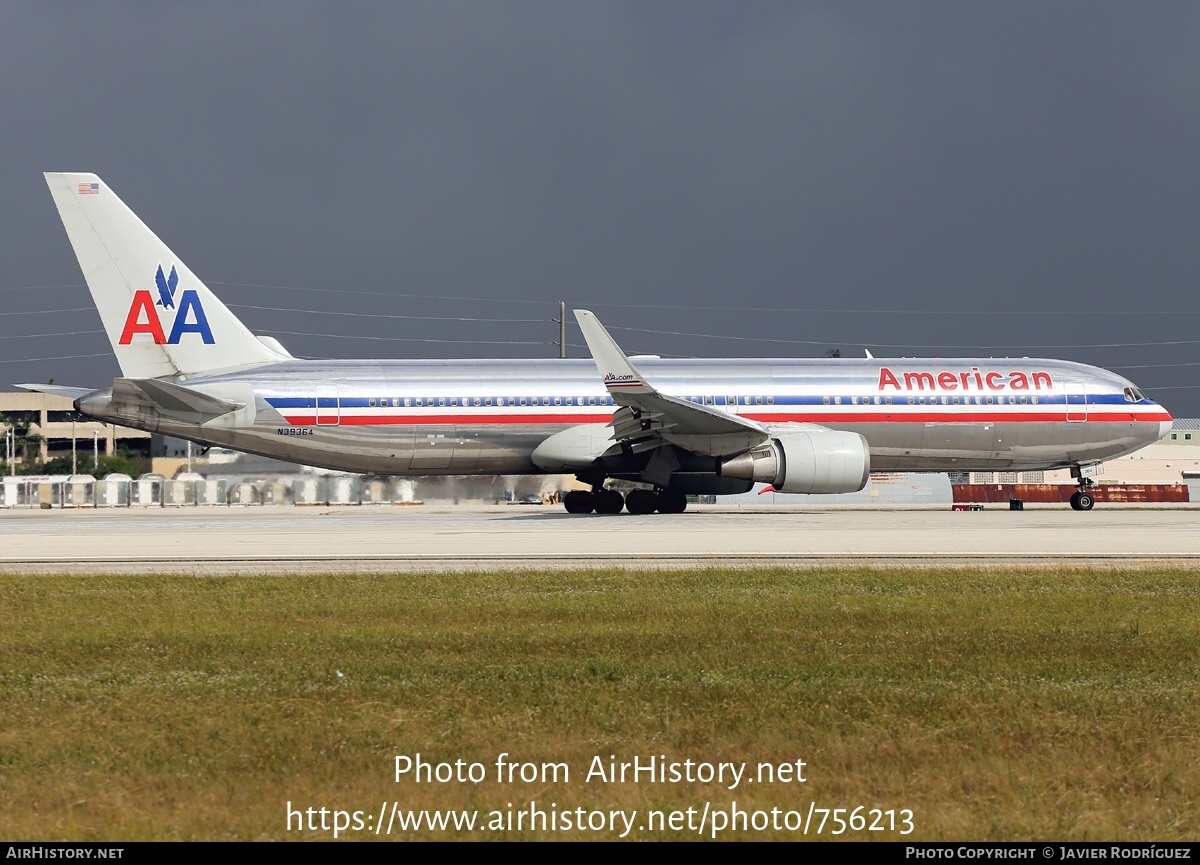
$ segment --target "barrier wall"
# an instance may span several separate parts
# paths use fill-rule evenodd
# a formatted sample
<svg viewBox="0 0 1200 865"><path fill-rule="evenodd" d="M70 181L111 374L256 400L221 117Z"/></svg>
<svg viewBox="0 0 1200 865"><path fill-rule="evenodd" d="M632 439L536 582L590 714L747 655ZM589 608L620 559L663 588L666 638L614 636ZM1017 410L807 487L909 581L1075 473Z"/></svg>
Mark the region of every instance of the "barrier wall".
<svg viewBox="0 0 1200 865"><path fill-rule="evenodd" d="M1056 484L956 484L952 486L954 503L1008 503L1013 499L1031 503L1068 503L1071 497L1078 489L1076 485ZM1190 501L1189 489L1186 484L1094 484L1088 488L1097 503L1186 503Z"/></svg>

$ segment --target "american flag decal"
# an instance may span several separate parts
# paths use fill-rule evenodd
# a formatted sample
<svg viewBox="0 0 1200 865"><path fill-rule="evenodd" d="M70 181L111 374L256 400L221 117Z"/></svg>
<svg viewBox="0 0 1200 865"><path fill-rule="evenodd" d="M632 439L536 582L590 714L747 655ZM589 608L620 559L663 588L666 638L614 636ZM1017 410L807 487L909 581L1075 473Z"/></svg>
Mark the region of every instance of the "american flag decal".
<svg viewBox="0 0 1200 865"><path fill-rule="evenodd" d="M98 195L100 184L98 183L80 183L78 186L78 195Z"/></svg>

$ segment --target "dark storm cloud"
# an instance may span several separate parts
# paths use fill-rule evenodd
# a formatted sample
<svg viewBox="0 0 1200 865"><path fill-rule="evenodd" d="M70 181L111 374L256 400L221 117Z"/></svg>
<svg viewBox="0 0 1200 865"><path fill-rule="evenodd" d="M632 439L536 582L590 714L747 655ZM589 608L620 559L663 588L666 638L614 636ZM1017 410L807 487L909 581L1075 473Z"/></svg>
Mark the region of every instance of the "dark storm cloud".
<svg viewBox="0 0 1200 865"><path fill-rule="evenodd" d="M718 335L739 340L615 330L630 350L693 355L821 355L826 347L906 354L1048 354L1127 370L1177 414L1200 414L1200 390L1192 389L1199 311L1192 285L1199 268L1200 12L1193 4L1005 3L311 3L268 4L7 4L0 13L0 110L4 119L0 313L88 306L83 288L8 291L16 286L79 284L82 280L40 175L43 170L95 170L207 281L231 304L370 314L530 319L535 323L426 321L238 309L252 328L275 333L297 354L332 356L552 355L557 300L595 308L612 327ZM111 359L0 363L0 378L103 385L117 370ZM0 360L107 352L102 335L0 339ZM89 312L0 317L0 336L96 329L98 317ZM541 343L533 345L359 341L306 334ZM259 284L376 293L385 296L265 289Z"/></svg>

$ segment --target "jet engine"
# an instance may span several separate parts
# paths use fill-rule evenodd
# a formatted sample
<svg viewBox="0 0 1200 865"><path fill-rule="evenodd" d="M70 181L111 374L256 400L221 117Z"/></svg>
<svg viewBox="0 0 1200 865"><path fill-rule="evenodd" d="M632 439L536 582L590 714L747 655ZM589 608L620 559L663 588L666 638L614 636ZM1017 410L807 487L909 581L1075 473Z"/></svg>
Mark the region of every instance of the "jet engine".
<svg viewBox="0 0 1200 865"><path fill-rule="evenodd" d="M821 429L809 431L785 433L773 438L765 444L719 462L718 474L724 477L737 478L770 484L779 492L825 494L856 492L864 488L869 477L870 458L867 440L857 433Z"/></svg>

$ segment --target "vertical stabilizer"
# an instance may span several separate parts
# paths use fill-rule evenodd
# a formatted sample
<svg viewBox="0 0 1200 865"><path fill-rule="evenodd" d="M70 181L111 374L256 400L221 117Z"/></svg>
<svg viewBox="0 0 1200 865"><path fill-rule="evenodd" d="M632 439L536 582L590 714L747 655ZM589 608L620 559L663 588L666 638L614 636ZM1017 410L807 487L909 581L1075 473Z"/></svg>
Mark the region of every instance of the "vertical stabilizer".
<svg viewBox="0 0 1200 865"><path fill-rule="evenodd" d="M46 173L45 178L124 376L130 378L193 376L255 366L287 358L258 340L240 321L140 219L93 173Z"/></svg>

